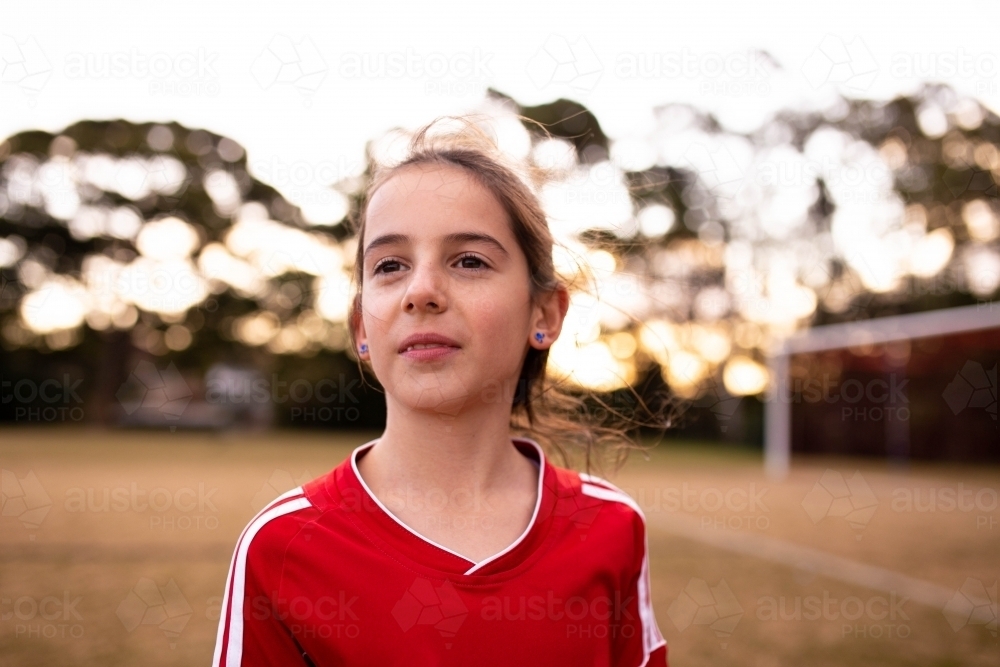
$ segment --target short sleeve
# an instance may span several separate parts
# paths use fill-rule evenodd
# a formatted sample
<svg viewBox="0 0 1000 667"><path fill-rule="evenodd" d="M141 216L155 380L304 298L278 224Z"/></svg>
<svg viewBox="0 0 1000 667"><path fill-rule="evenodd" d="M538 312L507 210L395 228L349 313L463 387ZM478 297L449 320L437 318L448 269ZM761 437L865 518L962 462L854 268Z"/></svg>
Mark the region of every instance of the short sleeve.
<svg viewBox="0 0 1000 667"><path fill-rule="evenodd" d="M660 631L655 616L652 603L649 568L648 543L644 516L635 504L631 504L635 513L633 514L634 556L627 577L627 593L625 597L638 621L635 632L618 632L615 645L616 667L667 667L667 644Z"/></svg>
<svg viewBox="0 0 1000 667"><path fill-rule="evenodd" d="M232 560L225 591L213 663L213 667L260 667L272 665L308 665L303 652L283 619L287 617L287 610L279 606L281 577L286 546L298 529L300 522L280 518L307 505L308 501L297 502L293 499L263 511L246 527L237 544Z"/></svg>

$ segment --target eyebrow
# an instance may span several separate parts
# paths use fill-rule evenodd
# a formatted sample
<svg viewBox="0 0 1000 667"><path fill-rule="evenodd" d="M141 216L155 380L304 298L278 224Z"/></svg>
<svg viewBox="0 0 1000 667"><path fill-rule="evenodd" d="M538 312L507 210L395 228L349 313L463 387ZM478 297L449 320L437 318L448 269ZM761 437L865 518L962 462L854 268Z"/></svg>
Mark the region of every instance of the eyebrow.
<svg viewBox="0 0 1000 667"><path fill-rule="evenodd" d="M449 234L444 237L444 243L478 242L486 244L495 248L505 256L510 257L507 249L496 239L490 235L478 232L457 232ZM376 237L366 248L363 255L366 259L372 251L382 246L405 243L411 240L407 234L392 233Z"/></svg>

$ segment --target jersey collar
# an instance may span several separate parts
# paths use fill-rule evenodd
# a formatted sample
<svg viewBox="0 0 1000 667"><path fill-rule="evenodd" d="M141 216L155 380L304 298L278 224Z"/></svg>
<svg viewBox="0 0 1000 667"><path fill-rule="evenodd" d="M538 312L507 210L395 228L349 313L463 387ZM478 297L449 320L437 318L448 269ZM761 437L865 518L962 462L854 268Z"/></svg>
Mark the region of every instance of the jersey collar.
<svg viewBox="0 0 1000 667"><path fill-rule="evenodd" d="M554 473L540 445L532 439L524 437L512 437L512 444L524 454L537 462L539 471L535 506L529 524L518 538L504 549L478 562L472 560L422 535L397 518L372 492L359 473L357 462L361 455L377 443L378 438L360 445L340 467L341 474L335 476L342 495L361 496L362 511L357 512L372 536L406 559L449 575L484 576L505 572L516 568L530 558L544 539L555 500L553 491L555 482Z"/></svg>

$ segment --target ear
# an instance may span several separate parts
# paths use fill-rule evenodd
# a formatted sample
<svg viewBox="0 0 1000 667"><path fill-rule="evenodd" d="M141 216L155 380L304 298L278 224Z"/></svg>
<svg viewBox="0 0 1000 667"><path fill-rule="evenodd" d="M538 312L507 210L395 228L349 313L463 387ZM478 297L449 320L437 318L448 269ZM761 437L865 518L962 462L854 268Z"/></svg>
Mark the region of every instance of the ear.
<svg viewBox="0 0 1000 667"><path fill-rule="evenodd" d="M348 319L348 323L354 335L354 339L357 347L354 351L355 355L363 359L368 359L371 351L362 353L359 346L367 342L367 337L361 307L361 295L357 294L352 303L352 307Z"/></svg>
<svg viewBox="0 0 1000 667"><path fill-rule="evenodd" d="M529 333L529 344L538 349L547 349L553 344L560 334L569 306L569 294L565 286L560 285L551 291L540 296L533 310L532 321L532 327ZM543 338L539 341L535 336L539 333L544 334Z"/></svg>

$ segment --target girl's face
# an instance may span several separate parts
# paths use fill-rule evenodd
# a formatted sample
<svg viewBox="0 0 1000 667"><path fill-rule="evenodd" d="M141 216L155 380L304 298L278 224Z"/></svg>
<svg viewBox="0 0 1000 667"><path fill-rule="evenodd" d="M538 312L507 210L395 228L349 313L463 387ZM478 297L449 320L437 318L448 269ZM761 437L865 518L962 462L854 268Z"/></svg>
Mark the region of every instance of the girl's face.
<svg viewBox="0 0 1000 667"><path fill-rule="evenodd" d="M543 313L531 303L527 260L514 237L506 213L494 196L458 166L422 164L404 168L379 188L369 202L364 238L362 312L356 336L359 345L366 342L374 372L386 391L387 402L412 409L430 409L453 415L486 402L509 409L514 387L529 345L547 348L559 331L545 326ZM408 337L428 332L452 339L457 347L445 351L401 352ZM546 334L541 344L530 339L537 329Z"/></svg>

